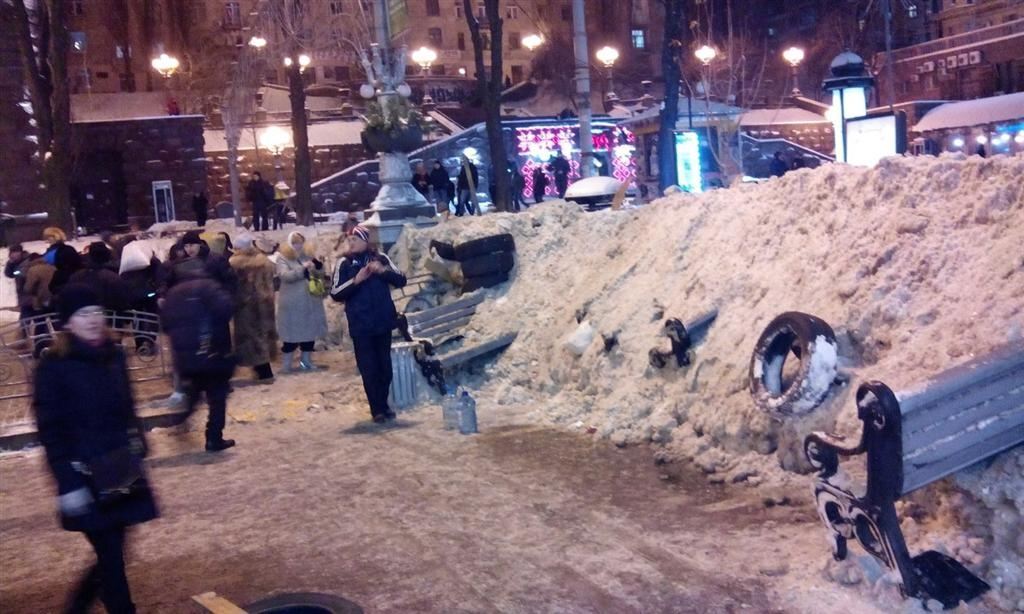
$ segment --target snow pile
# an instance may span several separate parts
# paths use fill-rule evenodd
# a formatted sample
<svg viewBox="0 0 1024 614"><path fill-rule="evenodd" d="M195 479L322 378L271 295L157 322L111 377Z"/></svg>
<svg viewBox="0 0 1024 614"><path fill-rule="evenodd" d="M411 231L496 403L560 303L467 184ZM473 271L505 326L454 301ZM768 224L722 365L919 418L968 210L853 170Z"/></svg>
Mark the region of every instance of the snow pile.
<svg viewBox="0 0 1024 614"><path fill-rule="evenodd" d="M517 331L518 339L477 383L500 404L534 406L533 419L567 425L582 422L619 445L651 441L664 445L658 455L692 460L717 480L798 487L805 498L808 479L790 472L806 469L801 442L807 431L825 428L851 435L860 433L851 391L864 379L880 379L897 391L1022 334L1024 322L1024 156L983 158L948 155L938 158L888 158L872 169L833 165L796 171L762 184L748 184L700 195L672 195L640 210L585 213L560 203L543 204L524 213L461 219L429 229L407 231L392 255L407 271L422 272L430 240L460 241L505 231L514 234L518 252L512 284L489 291L498 298L482 304L467 339ZM850 381L808 416L776 421L753 408L747 383L750 354L764 326L778 314L791 310L808 312L826 320L837 333L839 372ZM663 322L671 316L685 321L715 306L720 313L687 369L654 369L648 365L648 350L665 344ZM1004 523L1016 537L983 535L1006 566L1022 566L1021 485L993 468L980 481L994 480L1008 493L993 505L1009 514ZM595 332L578 356L576 351L589 335L575 334L584 320ZM1005 455L1010 465L1020 472L1020 450ZM983 507L991 504L980 491L974 495ZM609 350L597 339L616 339Z"/></svg>

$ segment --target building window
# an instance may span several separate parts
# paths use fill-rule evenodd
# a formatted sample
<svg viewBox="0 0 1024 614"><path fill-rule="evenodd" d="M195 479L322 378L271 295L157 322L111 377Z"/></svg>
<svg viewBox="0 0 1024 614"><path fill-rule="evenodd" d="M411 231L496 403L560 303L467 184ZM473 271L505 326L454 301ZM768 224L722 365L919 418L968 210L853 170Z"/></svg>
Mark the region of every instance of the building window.
<svg viewBox="0 0 1024 614"><path fill-rule="evenodd" d="M443 47L443 34L441 28L429 28L428 31L428 37L431 45L437 48Z"/></svg>
<svg viewBox="0 0 1024 614"><path fill-rule="evenodd" d="M521 38L519 32L511 32L509 40L509 50L516 50L521 49Z"/></svg>
<svg viewBox="0 0 1024 614"><path fill-rule="evenodd" d="M115 48L115 54L117 59L125 59L126 55L130 56L132 52L132 49L130 45L126 47L118 44Z"/></svg>
<svg viewBox="0 0 1024 614"><path fill-rule="evenodd" d="M426 0L426 14L429 16L440 16L440 4L439 0Z"/></svg>
<svg viewBox="0 0 1024 614"><path fill-rule="evenodd" d="M481 34L483 49L485 50L489 50L491 46L491 40L489 34L483 33Z"/></svg>
<svg viewBox="0 0 1024 614"><path fill-rule="evenodd" d="M462 0L455 0L455 14L457 19L463 19L464 15L463 10Z"/></svg>
<svg viewBox="0 0 1024 614"><path fill-rule="evenodd" d="M241 27L241 13L240 2L234 1L224 2L224 14L223 27L229 29L237 29Z"/></svg>
<svg viewBox="0 0 1024 614"><path fill-rule="evenodd" d="M480 2L477 7L477 18L484 21L487 17L486 7L484 3Z"/></svg>
<svg viewBox="0 0 1024 614"><path fill-rule="evenodd" d="M633 48L640 50L646 49L646 37L644 29L633 29L631 32L631 40Z"/></svg>
<svg viewBox="0 0 1024 614"><path fill-rule="evenodd" d="M329 5L330 14L334 16L341 15L345 13L345 4L344 0L330 0Z"/></svg>
<svg viewBox="0 0 1024 614"><path fill-rule="evenodd" d="M563 21L572 21L572 10L570 5L563 5L561 8L561 17Z"/></svg>
<svg viewBox="0 0 1024 614"><path fill-rule="evenodd" d="M465 35L462 31L457 34L457 46L458 50L466 50L466 42Z"/></svg>
<svg viewBox="0 0 1024 614"><path fill-rule="evenodd" d="M72 0L70 7L72 16L83 16L85 13L85 0Z"/></svg>
<svg viewBox="0 0 1024 614"><path fill-rule="evenodd" d="M520 15L520 8L517 6L510 6L506 8L506 19L513 20L518 20Z"/></svg>
<svg viewBox="0 0 1024 614"><path fill-rule="evenodd" d="M349 66L334 66L334 76L335 80L340 81L347 81L351 79L351 70Z"/></svg>
<svg viewBox="0 0 1024 614"><path fill-rule="evenodd" d="M325 66L322 68L323 74L323 78L326 80L334 80L334 71L333 67L329 66Z"/></svg>
<svg viewBox="0 0 1024 614"><path fill-rule="evenodd" d="M130 92L135 91L134 75L131 73L119 73L119 87L120 91L125 92Z"/></svg>
<svg viewBox="0 0 1024 614"><path fill-rule="evenodd" d="M918 8L916 4L911 4L907 6L907 11L908 17L913 19L918 17Z"/></svg>
<svg viewBox="0 0 1024 614"><path fill-rule="evenodd" d="M520 65L511 65L511 78L514 83L521 83L524 79L524 67Z"/></svg>
<svg viewBox="0 0 1024 614"><path fill-rule="evenodd" d="M444 64L435 64L430 67L430 74L436 76L446 76L446 68Z"/></svg>
<svg viewBox="0 0 1024 614"><path fill-rule="evenodd" d="M71 32L70 35L72 51L76 53L85 53L87 42L86 32Z"/></svg>
<svg viewBox="0 0 1024 614"><path fill-rule="evenodd" d="M99 79L105 79L109 78L109 73L105 71L100 71L96 73L96 77Z"/></svg>

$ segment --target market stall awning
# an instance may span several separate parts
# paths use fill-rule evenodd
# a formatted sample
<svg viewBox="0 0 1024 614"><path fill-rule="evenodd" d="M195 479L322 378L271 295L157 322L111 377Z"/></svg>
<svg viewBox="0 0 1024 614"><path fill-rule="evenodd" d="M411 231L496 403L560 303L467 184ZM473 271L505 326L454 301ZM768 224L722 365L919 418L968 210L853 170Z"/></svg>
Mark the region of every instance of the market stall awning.
<svg viewBox="0 0 1024 614"><path fill-rule="evenodd" d="M1024 119L1024 92L999 96L944 104L928 112L913 128L913 132L923 132L953 128L969 127Z"/></svg>

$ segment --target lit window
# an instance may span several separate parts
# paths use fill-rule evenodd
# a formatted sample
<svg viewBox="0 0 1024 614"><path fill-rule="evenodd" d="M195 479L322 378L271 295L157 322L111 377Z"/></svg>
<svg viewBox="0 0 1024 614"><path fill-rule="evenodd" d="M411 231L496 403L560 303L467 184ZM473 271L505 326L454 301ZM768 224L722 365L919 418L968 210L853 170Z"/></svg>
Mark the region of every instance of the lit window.
<svg viewBox="0 0 1024 614"><path fill-rule="evenodd" d="M918 8L916 4L910 4L907 8L908 17L913 18L918 18Z"/></svg>
<svg viewBox="0 0 1024 614"><path fill-rule="evenodd" d="M77 53L85 53L87 42L86 32L71 32L70 35L72 50Z"/></svg>
<svg viewBox="0 0 1024 614"><path fill-rule="evenodd" d="M241 11L240 2L234 1L224 2L224 17L223 26L226 28L241 28Z"/></svg>
<svg viewBox="0 0 1024 614"><path fill-rule="evenodd" d="M440 16L440 0L426 0L426 14L429 16Z"/></svg>
<svg viewBox="0 0 1024 614"><path fill-rule="evenodd" d="M344 14L345 12L344 0L330 0L329 5L330 14L335 16Z"/></svg>
<svg viewBox="0 0 1024 614"><path fill-rule="evenodd" d="M646 49L646 37L644 29L632 29L631 32L631 39L633 48L641 50Z"/></svg>

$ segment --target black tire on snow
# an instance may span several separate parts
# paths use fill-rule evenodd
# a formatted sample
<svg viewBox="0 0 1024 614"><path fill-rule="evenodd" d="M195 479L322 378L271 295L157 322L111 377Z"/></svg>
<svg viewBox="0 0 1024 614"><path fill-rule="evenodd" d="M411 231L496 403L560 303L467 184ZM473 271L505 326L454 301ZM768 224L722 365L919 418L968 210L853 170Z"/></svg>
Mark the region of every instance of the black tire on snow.
<svg viewBox="0 0 1024 614"><path fill-rule="evenodd" d="M837 362L837 349L834 331L825 321L812 315L799 312L785 312L770 322L759 338L752 356L749 371L750 388L755 405L762 410L777 416L801 415L813 411L827 396L836 374ZM800 368L792 382L783 382L783 367L791 352L800 362Z"/></svg>
<svg viewBox="0 0 1024 614"><path fill-rule="evenodd" d="M464 293L474 291L481 288L487 288L495 286L508 281L509 277L509 272L501 272L479 277L466 277L461 289Z"/></svg>
<svg viewBox="0 0 1024 614"><path fill-rule="evenodd" d="M515 261L514 252L497 252L495 253L475 257L464 261L460 263L462 271L464 277L468 278L481 277L497 273L507 273L514 267Z"/></svg>
<svg viewBox="0 0 1024 614"><path fill-rule="evenodd" d="M287 593L263 599L244 607L244 611L253 614L270 614L296 612L323 612L333 614L363 614L363 608L356 603L338 596L316 593Z"/></svg>
<svg viewBox="0 0 1024 614"><path fill-rule="evenodd" d="M439 257L446 260L455 260L455 247L450 243L433 240L430 243L430 247L433 247Z"/></svg>
<svg viewBox="0 0 1024 614"><path fill-rule="evenodd" d="M453 260L463 262L476 257L498 252L515 252L515 247L514 240L511 234L505 233L468 241L454 246Z"/></svg>

